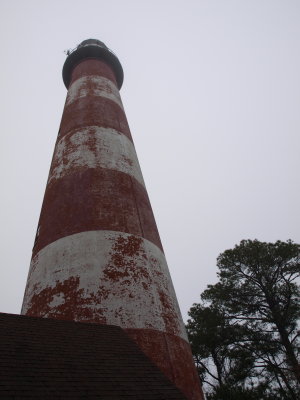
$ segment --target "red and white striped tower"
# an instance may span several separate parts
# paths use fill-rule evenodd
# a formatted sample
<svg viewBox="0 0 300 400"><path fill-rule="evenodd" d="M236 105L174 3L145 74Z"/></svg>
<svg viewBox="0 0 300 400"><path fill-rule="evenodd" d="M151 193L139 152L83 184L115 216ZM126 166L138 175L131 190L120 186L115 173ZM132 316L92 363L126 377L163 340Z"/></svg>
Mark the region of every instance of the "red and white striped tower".
<svg viewBox="0 0 300 400"><path fill-rule="evenodd" d="M122 66L116 56L100 41L92 39L82 42L67 58L63 68L63 79L68 91L41 212L21 314L42 317L117 325L124 329L171 380L191 399L202 399L202 394L179 308L132 139L119 93L123 78Z"/></svg>

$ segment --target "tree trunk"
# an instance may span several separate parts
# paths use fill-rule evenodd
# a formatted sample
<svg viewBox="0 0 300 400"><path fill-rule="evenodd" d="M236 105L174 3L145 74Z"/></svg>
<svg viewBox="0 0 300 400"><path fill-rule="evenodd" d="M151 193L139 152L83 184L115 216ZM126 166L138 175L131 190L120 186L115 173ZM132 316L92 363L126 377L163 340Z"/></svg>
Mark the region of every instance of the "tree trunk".
<svg viewBox="0 0 300 400"><path fill-rule="evenodd" d="M211 351L213 360L216 366L218 379L220 388L223 384L222 367L220 362L215 351L213 350Z"/></svg>
<svg viewBox="0 0 300 400"><path fill-rule="evenodd" d="M297 359L292 345L289 339L288 334L285 329L285 328L280 325L282 324L276 324L281 338L282 343L286 351L287 360L290 365L292 369L292 371L295 376L299 384L300 382L300 365Z"/></svg>

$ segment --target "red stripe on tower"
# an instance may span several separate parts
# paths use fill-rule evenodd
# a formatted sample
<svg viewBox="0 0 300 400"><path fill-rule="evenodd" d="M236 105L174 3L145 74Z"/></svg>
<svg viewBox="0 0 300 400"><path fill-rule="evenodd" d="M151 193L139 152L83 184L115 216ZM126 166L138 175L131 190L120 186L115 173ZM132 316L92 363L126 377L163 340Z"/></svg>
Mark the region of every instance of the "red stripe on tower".
<svg viewBox="0 0 300 400"><path fill-rule="evenodd" d="M117 58L102 42L91 39L81 43L67 58L63 70L63 78L68 92L48 180L37 232L22 310L23 315L118 325L126 330L142 349L177 386L192 400L202 399L201 390L176 297L128 125L119 92L123 79L122 67Z"/></svg>

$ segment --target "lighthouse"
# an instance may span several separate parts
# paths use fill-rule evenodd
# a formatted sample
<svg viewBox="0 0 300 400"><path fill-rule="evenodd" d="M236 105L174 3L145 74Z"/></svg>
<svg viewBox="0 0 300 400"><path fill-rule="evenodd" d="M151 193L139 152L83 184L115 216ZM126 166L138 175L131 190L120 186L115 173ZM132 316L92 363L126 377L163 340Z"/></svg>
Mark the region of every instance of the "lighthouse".
<svg viewBox="0 0 300 400"><path fill-rule="evenodd" d="M103 42L93 39L84 41L69 53L63 67L63 81L68 91L49 174L35 240L21 314L30 316L119 326L135 341L142 350L179 389L191 400L202 399L201 389L181 315L148 196L119 92L123 81L123 70L118 58Z"/></svg>

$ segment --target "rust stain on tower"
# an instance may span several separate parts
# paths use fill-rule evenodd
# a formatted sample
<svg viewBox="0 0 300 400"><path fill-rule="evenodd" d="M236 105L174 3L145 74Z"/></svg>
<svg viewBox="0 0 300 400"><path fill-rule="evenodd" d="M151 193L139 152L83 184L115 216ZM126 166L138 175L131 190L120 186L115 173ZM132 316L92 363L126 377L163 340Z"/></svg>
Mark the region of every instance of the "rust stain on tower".
<svg viewBox="0 0 300 400"><path fill-rule="evenodd" d="M142 175L119 92L123 81L123 70L117 57L101 41L90 39L84 41L68 55L63 68L63 79L68 92L50 171L35 241L22 310L23 315L116 325L123 328L164 373L191 400L202 399L202 393L178 304Z"/></svg>

